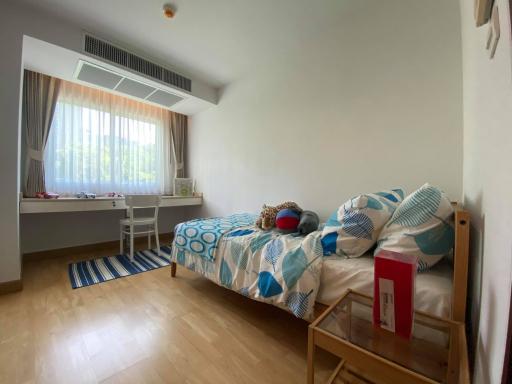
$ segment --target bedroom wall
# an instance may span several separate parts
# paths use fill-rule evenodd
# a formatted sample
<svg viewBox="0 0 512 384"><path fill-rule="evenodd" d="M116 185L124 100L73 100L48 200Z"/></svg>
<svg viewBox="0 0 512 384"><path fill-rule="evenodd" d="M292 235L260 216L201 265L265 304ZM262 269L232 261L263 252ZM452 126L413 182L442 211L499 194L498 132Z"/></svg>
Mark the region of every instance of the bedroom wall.
<svg viewBox="0 0 512 384"><path fill-rule="evenodd" d="M511 287L512 259L512 205L510 196L512 188L512 76L510 19L507 0L496 0L500 12L501 36L495 56L491 61L485 48L488 26L475 28L472 2L461 0L463 56L464 134L464 169L463 180L464 202L471 212L473 224L470 275L470 315L469 322L475 367L474 383L500 383L504 357Z"/></svg>
<svg viewBox="0 0 512 384"><path fill-rule="evenodd" d="M81 215L73 214L51 214L22 216L20 224L19 205L20 177L19 167L20 140L20 107L22 84L22 69L23 35L28 35L76 51L81 50L82 26L66 22L12 2L2 2L0 16L0 41L5 52L0 63L0 174L1 178L0 193L0 283L21 279L21 252L27 252L85 244L118 239L118 212L107 212ZM161 228L163 232L168 232L175 222L183 220L184 209L162 209Z"/></svg>
<svg viewBox="0 0 512 384"><path fill-rule="evenodd" d="M2 178L0 185L0 235L0 283L20 279L20 261L18 231L18 212L17 195L19 182L18 177L18 156L19 138L17 130L18 122L18 106L20 95L21 74L19 70L22 61L21 52L22 36L14 33L7 28L6 15L0 11L0 41L6 52L19 53L15 57L8 55L0 61L0 116L3 116L0 120L0 174Z"/></svg>
<svg viewBox="0 0 512 384"><path fill-rule="evenodd" d="M457 0L409 1L364 0L339 2L339 17L331 24L320 25L315 33L299 43L296 49L284 51L270 57L262 55L260 62L255 62L252 73L222 89L219 106L192 117L189 131L190 175L197 179L197 189L205 194L205 205L200 214L207 215L225 214L236 211L258 211L264 202L275 203L288 199L295 200L303 207L317 211L324 219L338 206L354 194L402 185L409 193L428 181L444 189L452 199L460 199L462 183L462 120L460 20Z"/></svg>
<svg viewBox="0 0 512 384"><path fill-rule="evenodd" d="M5 53L0 61L0 136L0 151L1 155L0 168L1 179L0 190L0 283L20 279L21 273L21 259L19 237L19 187L20 183L19 172L20 136L20 110L22 75L22 46L24 33L31 33L44 39L66 47L80 47L80 30L68 24L50 19L41 14L33 14L25 9L21 9L10 4L2 4L2 12L0 12L0 40Z"/></svg>

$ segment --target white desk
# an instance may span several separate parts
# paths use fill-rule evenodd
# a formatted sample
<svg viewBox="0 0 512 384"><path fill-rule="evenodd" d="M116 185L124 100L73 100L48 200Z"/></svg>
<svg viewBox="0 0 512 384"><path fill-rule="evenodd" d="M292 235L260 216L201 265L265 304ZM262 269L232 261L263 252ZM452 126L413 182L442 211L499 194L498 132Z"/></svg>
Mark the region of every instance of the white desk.
<svg viewBox="0 0 512 384"><path fill-rule="evenodd" d="M65 198L53 199L23 198L20 201L20 214L26 214L40 213L61 212L97 211L112 210L122 210L126 209L124 197L98 197L94 199ZM170 196L162 196L161 207L197 206L202 204L202 195L190 197Z"/></svg>

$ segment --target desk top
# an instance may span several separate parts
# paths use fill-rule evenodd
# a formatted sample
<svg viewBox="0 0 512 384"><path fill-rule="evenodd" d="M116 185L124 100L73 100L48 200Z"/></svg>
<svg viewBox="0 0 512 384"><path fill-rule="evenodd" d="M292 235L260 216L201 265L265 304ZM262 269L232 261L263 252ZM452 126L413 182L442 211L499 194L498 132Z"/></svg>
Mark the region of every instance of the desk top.
<svg viewBox="0 0 512 384"><path fill-rule="evenodd" d="M57 199L21 198L20 201L20 214L39 213L62 212L97 211L104 210L111 210L126 209L125 201L124 197L107 197L103 196L92 199L69 197L61 197ZM201 205L203 199L202 194L188 197L186 196L162 196L161 208L181 206L194 206Z"/></svg>

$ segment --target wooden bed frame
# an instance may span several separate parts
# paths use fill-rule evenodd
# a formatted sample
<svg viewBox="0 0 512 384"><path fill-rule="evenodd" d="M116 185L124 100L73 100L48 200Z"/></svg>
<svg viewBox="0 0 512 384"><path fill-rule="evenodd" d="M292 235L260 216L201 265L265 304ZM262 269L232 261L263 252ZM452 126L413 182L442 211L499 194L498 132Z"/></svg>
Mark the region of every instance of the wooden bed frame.
<svg viewBox="0 0 512 384"><path fill-rule="evenodd" d="M468 263L469 255L469 240L470 218L469 212L464 209L459 203L452 203L455 211L454 219L455 233L453 276L452 289L452 304L451 319L456 321L465 322L467 291ZM321 315L329 306L316 302L314 310L315 318ZM171 276L176 277L177 265L175 262L171 262Z"/></svg>

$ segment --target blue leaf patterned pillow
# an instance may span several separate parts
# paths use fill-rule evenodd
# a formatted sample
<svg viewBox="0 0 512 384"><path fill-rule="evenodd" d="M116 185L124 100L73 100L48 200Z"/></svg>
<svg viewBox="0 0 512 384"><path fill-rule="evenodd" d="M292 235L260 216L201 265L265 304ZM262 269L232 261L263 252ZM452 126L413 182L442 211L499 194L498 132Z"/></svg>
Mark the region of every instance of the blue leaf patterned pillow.
<svg viewBox="0 0 512 384"><path fill-rule="evenodd" d="M449 200L437 187L426 184L406 198L398 207L389 221L384 227L379 236L376 254L381 250L388 250L411 255L415 255L419 257L418 271L422 272L430 268L452 251L454 243L454 230L452 225L453 209Z"/></svg>
<svg viewBox="0 0 512 384"><path fill-rule="evenodd" d="M333 213L326 223L322 233L322 244L324 255L328 256L334 254L350 257L359 257L369 250L375 243L381 230L391 217L393 213L403 199L404 193L402 189L393 189L393 190L361 195L355 197L347 201Z"/></svg>

